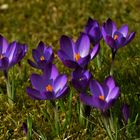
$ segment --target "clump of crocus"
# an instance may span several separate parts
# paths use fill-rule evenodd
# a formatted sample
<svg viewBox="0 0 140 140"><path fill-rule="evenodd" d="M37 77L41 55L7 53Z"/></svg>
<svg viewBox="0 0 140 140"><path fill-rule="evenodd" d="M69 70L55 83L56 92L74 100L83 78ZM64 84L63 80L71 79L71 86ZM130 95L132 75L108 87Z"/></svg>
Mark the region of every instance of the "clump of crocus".
<svg viewBox="0 0 140 140"><path fill-rule="evenodd" d="M123 104L122 109L122 115L126 123L127 123L130 116L130 110L128 105L127 104Z"/></svg>
<svg viewBox="0 0 140 140"><path fill-rule="evenodd" d="M79 67L80 68L78 68L72 72L72 81L71 79L74 88L79 91L81 92L86 91L87 87L88 88L90 80L91 80L92 76L92 74L87 70L85 70Z"/></svg>
<svg viewBox="0 0 140 140"><path fill-rule="evenodd" d="M27 46L25 44L21 44L15 41L9 44L6 39L2 36L0 34L0 70L2 70L8 72L9 68L10 68L16 64L20 62L25 55L27 51Z"/></svg>
<svg viewBox="0 0 140 140"><path fill-rule="evenodd" d="M111 48L113 53L117 53L116 52L119 48L124 46L128 44L130 42L131 42L135 35L135 32L130 32L132 33L128 34L128 25L125 25L121 26L118 30L115 23L109 18L104 24L103 22L102 31L103 37L105 41Z"/></svg>
<svg viewBox="0 0 140 140"><path fill-rule="evenodd" d="M51 46L49 46L47 47L42 41L38 44L37 49L33 49L32 51L32 55L34 59L35 62L34 62L30 60L28 60L28 63L33 67L40 69L44 69L45 65L49 63L52 63L54 56L54 54Z"/></svg>
<svg viewBox="0 0 140 140"><path fill-rule="evenodd" d="M88 64L88 62L96 56L98 52L99 48L99 44L95 45L93 49L91 51L90 48L90 42L89 38L85 33L81 33L81 34L77 41L75 42L73 42L70 38L66 36L62 36L60 40L60 47L61 47L59 51L58 50L58 55L61 60L65 66L68 66L66 67L77 69L75 68L80 67L85 68Z"/></svg>
<svg viewBox="0 0 140 140"><path fill-rule="evenodd" d="M62 74L59 74L57 68L56 69L55 65L49 63L49 64L45 65L47 66L45 67L42 75L34 74L32 74L30 78L32 86L34 87L30 88L32 87L28 87L26 91L27 91L28 95L33 99L40 100L54 100L58 99L62 97L68 93L67 79L66 75Z"/></svg>
<svg viewBox="0 0 140 140"><path fill-rule="evenodd" d="M15 95L15 93L12 93L11 88L10 82L8 77L8 73L9 69L15 65L15 64L20 63L20 62L25 55L27 51L27 46L25 44L21 44L21 43L15 41L9 44L5 38L1 35L0 36L0 71L1 69L4 73L4 77L5 75L7 90L9 104L10 102L12 105Z"/></svg>
<svg viewBox="0 0 140 140"><path fill-rule="evenodd" d="M90 18L89 18L87 23L85 27L85 31L84 31L89 37L92 44L95 45L99 43L102 38L102 33L98 22L97 21Z"/></svg>
<svg viewBox="0 0 140 140"><path fill-rule="evenodd" d="M90 89L91 95L89 95L85 93L81 93L80 97L82 102L85 103L85 104L99 109L103 112L104 112L109 108L110 108L115 101L119 95L119 87L116 86L114 79L110 76L108 77L104 80L103 84L101 84L97 81L96 80L92 80L90 83Z"/></svg>

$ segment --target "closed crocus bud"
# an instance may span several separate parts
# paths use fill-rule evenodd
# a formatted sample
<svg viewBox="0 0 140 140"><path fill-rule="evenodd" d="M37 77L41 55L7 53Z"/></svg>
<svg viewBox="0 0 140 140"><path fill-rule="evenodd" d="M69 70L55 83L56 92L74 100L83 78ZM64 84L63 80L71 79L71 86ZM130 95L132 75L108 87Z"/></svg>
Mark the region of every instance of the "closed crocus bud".
<svg viewBox="0 0 140 140"><path fill-rule="evenodd" d="M126 122L127 123L130 116L130 110L128 105L127 104L123 104L122 107L122 115L124 119Z"/></svg>
<svg viewBox="0 0 140 140"><path fill-rule="evenodd" d="M28 131L27 124L24 122L22 125L22 127L24 131L24 132L27 136Z"/></svg>
<svg viewBox="0 0 140 140"><path fill-rule="evenodd" d="M98 22L97 21L90 18L89 18L85 27L85 31L84 32L89 36L90 40L94 47L96 44L100 44L99 43L102 38L102 33Z"/></svg>

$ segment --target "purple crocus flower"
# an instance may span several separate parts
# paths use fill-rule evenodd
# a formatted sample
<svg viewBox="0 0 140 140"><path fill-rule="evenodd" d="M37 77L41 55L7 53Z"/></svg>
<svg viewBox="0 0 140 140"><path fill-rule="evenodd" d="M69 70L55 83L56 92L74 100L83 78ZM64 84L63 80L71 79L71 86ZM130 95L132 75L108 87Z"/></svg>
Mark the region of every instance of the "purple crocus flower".
<svg viewBox="0 0 140 140"><path fill-rule="evenodd" d="M90 52L90 42L89 38L85 33L81 33L81 34L77 41L76 42L75 44L70 38L66 36L62 36L60 40L60 45L61 49L58 51L58 55L61 60L65 66L69 67L70 68L75 68L79 67L79 66L83 68L87 66L88 62L96 56L99 50L99 44L95 45L93 49Z"/></svg>
<svg viewBox="0 0 140 140"><path fill-rule="evenodd" d="M72 73L72 80L71 80L73 85L75 89L81 92L86 90L92 77L92 74L87 70L85 70L79 67L80 68L78 68L74 71Z"/></svg>
<svg viewBox="0 0 140 140"><path fill-rule="evenodd" d="M10 68L17 63L19 63L25 55L27 51L27 46L25 44L21 44L15 41L9 44L5 38L1 35L0 36L0 70L8 71L9 67Z"/></svg>
<svg viewBox="0 0 140 140"><path fill-rule="evenodd" d="M33 67L40 69L44 69L45 65L52 62L54 57L53 50L52 52L52 47L48 46L48 47L41 41L38 45L37 49L33 49L32 51L32 55L34 59L35 63L33 61L29 60L28 61L29 64Z"/></svg>
<svg viewBox="0 0 140 140"><path fill-rule="evenodd" d="M102 31L103 37L105 41L107 44L108 45L111 47L113 53L117 53L116 52L119 48L124 46L128 44L128 43L132 41L135 35L135 32L130 32L132 33L128 34L128 25L124 25L120 27L122 28L118 29L117 30L116 24L109 18L104 24L103 22Z"/></svg>
<svg viewBox="0 0 140 140"><path fill-rule="evenodd" d="M28 87L26 91L27 91L28 95L33 99L42 100L53 100L58 99L62 97L68 93L67 79L66 75L59 74L57 68L52 64L47 64L44 70L42 75L34 74L32 74L30 78L33 88L29 87Z"/></svg>
<svg viewBox="0 0 140 140"><path fill-rule="evenodd" d="M129 107L127 104L123 104L122 109L122 113L123 117L126 122L127 123L130 116L130 112Z"/></svg>
<svg viewBox="0 0 140 140"><path fill-rule="evenodd" d="M116 86L115 83L114 79L110 76L108 77L104 80L103 84L98 83L96 80L92 80L90 83L90 87L91 95L89 95L85 93L81 93L80 97L81 99L81 101L90 106L95 107L99 109L103 112L108 109L112 105L119 95L119 87Z"/></svg>
<svg viewBox="0 0 140 140"><path fill-rule="evenodd" d="M102 33L99 25L97 21L90 18L89 18L87 23L85 27L85 32L89 37L92 44L95 45L99 43L99 42L102 38Z"/></svg>

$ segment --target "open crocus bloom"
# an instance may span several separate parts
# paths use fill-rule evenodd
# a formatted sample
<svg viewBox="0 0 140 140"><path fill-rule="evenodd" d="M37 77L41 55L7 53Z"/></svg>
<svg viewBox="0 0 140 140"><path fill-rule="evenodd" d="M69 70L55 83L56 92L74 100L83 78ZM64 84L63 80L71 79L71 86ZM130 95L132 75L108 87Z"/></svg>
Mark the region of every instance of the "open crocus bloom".
<svg viewBox="0 0 140 140"><path fill-rule="evenodd" d="M89 83L92 77L92 74L87 70L85 70L79 67L79 68L76 69L76 70L72 72L72 80L71 80L73 85L75 89L81 92L87 91L86 90L89 85Z"/></svg>
<svg viewBox="0 0 140 140"><path fill-rule="evenodd" d="M45 65L52 62L54 57L53 50L52 52L52 47L48 46L50 47L48 47L41 41L38 45L37 49L33 49L32 51L32 55L33 57L35 62L34 62L30 60L28 60L28 63L33 67L40 69L44 69Z"/></svg>
<svg viewBox="0 0 140 140"><path fill-rule="evenodd" d="M92 80L90 83L90 87L91 95L87 95L86 93L81 93L80 97L81 99L81 101L90 106L95 107L99 109L103 112L107 109L112 105L119 95L119 86L118 88L115 84L115 82L111 76L107 77L103 83L103 84L98 83L96 80Z"/></svg>
<svg viewBox="0 0 140 140"><path fill-rule="evenodd" d="M58 51L58 55L61 60L65 66L69 67L70 68L75 68L79 67L79 66L83 68L87 66L88 62L96 56L99 50L99 44L95 45L93 49L90 52L90 42L89 38L85 33L81 33L81 34L77 41L76 42L75 44L70 38L66 36L62 36L60 40L60 45L61 49Z"/></svg>
<svg viewBox="0 0 140 140"><path fill-rule="evenodd" d="M93 45L98 44L99 44L99 42L102 38L102 33L99 25L97 21L90 18L89 18L87 23L85 27L85 33L89 36L90 40Z"/></svg>
<svg viewBox="0 0 140 140"><path fill-rule="evenodd" d="M34 74L32 74L30 78L33 88L28 87L26 91L27 91L28 95L33 99L42 100L53 100L58 99L62 97L68 93L67 79L66 75L59 74L57 69L56 69L55 65L49 64L47 64L42 75Z"/></svg>
<svg viewBox="0 0 140 140"><path fill-rule="evenodd" d="M126 25L121 26L121 28L119 29L117 29L116 24L109 18L104 24L103 22L102 31L103 37L105 41L111 48L114 54L120 47L122 47L126 45L130 42L131 42L135 35L135 32L130 32L132 33L128 34L128 26Z"/></svg>
<svg viewBox="0 0 140 140"><path fill-rule="evenodd" d="M25 44L21 44L15 41L9 44L6 39L2 36L0 34L0 70L6 70L6 71L14 65L20 62L25 55L27 51L27 46Z"/></svg>

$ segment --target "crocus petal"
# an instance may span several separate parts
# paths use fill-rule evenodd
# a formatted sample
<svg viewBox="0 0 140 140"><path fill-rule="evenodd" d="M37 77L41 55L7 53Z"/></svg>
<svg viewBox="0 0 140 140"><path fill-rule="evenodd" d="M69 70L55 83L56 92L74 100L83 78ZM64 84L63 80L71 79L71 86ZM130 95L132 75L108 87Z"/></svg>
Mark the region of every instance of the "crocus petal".
<svg viewBox="0 0 140 140"><path fill-rule="evenodd" d="M40 93L38 90L30 88L31 87L27 87L26 91L27 93L31 98L37 100L35 99L40 100L45 100L46 98L45 94L44 93Z"/></svg>
<svg viewBox="0 0 140 140"><path fill-rule="evenodd" d="M43 93L41 93L45 95L45 100L53 100L57 97L55 97L55 93L53 92L46 92L46 91Z"/></svg>
<svg viewBox="0 0 140 140"><path fill-rule="evenodd" d="M89 18L87 23L85 27L85 33L87 33L88 35L88 33L92 27L94 28L99 26L98 22L97 21L90 18Z"/></svg>
<svg viewBox="0 0 140 140"><path fill-rule="evenodd" d="M98 96L103 95L104 96L102 87L101 86L98 82L99 81L93 80L90 82L90 90L93 96L100 97Z"/></svg>
<svg viewBox="0 0 140 140"><path fill-rule="evenodd" d="M38 45L37 50L40 52L44 52L44 48L46 48L46 45L42 42L44 41L40 41Z"/></svg>
<svg viewBox="0 0 140 140"><path fill-rule="evenodd" d="M17 48L17 42L13 42L10 44L9 45L7 49L6 55L9 59L9 64L11 62L13 58L15 53L17 50L16 46Z"/></svg>
<svg viewBox="0 0 140 140"><path fill-rule="evenodd" d="M91 59L95 58L98 53L100 49L100 44L96 44L92 49L91 53L90 54L90 59Z"/></svg>
<svg viewBox="0 0 140 140"><path fill-rule="evenodd" d="M27 62L28 60L29 65L30 65L35 68L38 68L37 64L32 61L28 59Z"/></svg>
<svg viewBox="0 0 140 140"><path fill-rule="evenodd" d="M64 60L69 60L74 61L74 58L70 56L67 55L63 50L59 50L58 53L58 55L62 62Z"/></svg>
<svg viewBox="0 0 140 140"><path fill-rule="evenodd" d="M118 47L116 48L123 47L125 45L126 39L125 37L120 37L122 38L118 38L116 46Z"/></svg>
<svg viewBox="0 0 140 140"><path fill-rule="evenodd" d="M64 65L68 67L68 68L75 69L78 67L78 63L74 62L76 61L66 60L64 60L62 61Z"/></svg>
<svg viewBox="0 0 140 140"><path fill-rule="evenodd" d="M104 81L104 85L105 83L107 85L109 89L109 94L110 92L115 86L115 82L112 76L108 76Z"/></svg>
<svg viewBox="0 0 140 140"><path fill-rule="evenodd" d="M42 76L47 82L48 79L52 79L54 81L58 75L59 74L57 69L56 66L50 63L46 65L44 69L43 76Z"/></svg>
<svg viewBox="0 0 140 140"><path fill-rule="evenodd" d="M54 55L51 47L46 48L44 50L44 54L45 60L49 60L47 61L52 62Z"/></svg>
<svg viewBox="0 0 140 140"><path fill-rule="evenodd" d="M127 37L128 31L128 25L123 25L118 31L122 33L124 37Z"/></svg>
<svg viewBox="0 0 140 140"><path fill-rule="evenodd" d="M1 35L0 36L0 54L4 54L6 51L8 47L8 43L6 39Z"/></svg>
<svg viewBox="0 0 140 140"><path fill-rule="evenodd" d="M54 90L56 94L58 91L63 89L67 82L67 78L66 75L59 75L54 82Z"/></svg>
<svg viewBox="0 0 140 140"><path fill-rule="evenodd" d="M82 92L85 91L89 83L88 78L87 80L86 76L84 76L78 79L74 79L74 77L71 82L72 82L74 88L77 90Z"/></svg>
<svg viewBox="0 0 140 140"><path fill-rule="evenodd" d="M114 87L108 95L105 100L107 101L105 102L108 102L112 99L117 99L117 98L119 95L119 87Z"/></svg>
<svg viewBox="0 0 140 140"><path fill-rule="evenodd" d="M89 55L85 56L87 57L81 58L80 59L78 62L79 66L83 68L87 67L88 63L90 60L90 53Z"/></svg>
<svg viewBox="0 0 140 140"><path fill-rule="evenodd" d="M82 33L81 34L81 35L78 39L76 43L76 48L77 46L78 52L79 52L81 57L84 57L88 55L89 53L90 46L90 42L89 38L86 34Z"/></svg>
<svg viewBox="0 0 140 140"><path fill-rule="evenodd" d="M40 54L38 50L34 49L32 51L32 55L34 59L36 62L40 60Z"/></svg>
<svg viewBox="0 0 140 140"><path fill-rule="evenodd" d="M5 58L0 59L0 69L3 70L7 70L8 68L9 61L7 57L3 57Z"/></svg>
<svg viewBox="0 0 140 140"><path fill-rule="evenodd" d="M69 89L66 85L65 87L56 94L55 97L57 99L64 97L67 93L68 95Z"/></svg>
<svg viewBox="0 0 140 140"><path fill-rule="evenodd" d="M72 59L74 59L74 44L72 40L68 37L63 35L60 40L60 46L62 51L64 51L67 56L68 56Z"/></svg>
<svg viewBox="0 0 140 140"><path fill-rule="evenodd" d="M110 47L113 49L115 49L113 48L117 49L116 46L115 41L112 37L107 35L105 41L106 39L106 42L109 46Z"/></svg>
<svg viewBox="0 0 140 140"><path fill-rule="evenodd" d="M135 36L135 32L132 32L127 38L125 44L126 45L133 40Z"/></svg>
<svg viewBox="0 0 140 140"><path fill-rule="evenodd" d="M104 101L99 99L99 98L87 95L85 94L87 93L81 93L80 96L81 101L85 104L90 106L98 108L102 110L103 110L105 103Z"/></svg>
<svg viewBox="0 0 140 140"><path fill-rule="evenodd" d="M46 83L47 81L46 82L44 81L43 80L41 76L37 74L32 74L30 78L32 84L34 88L40 91L43 91L44 90L46 85L48 84Z"/></svg>
<svg viewBox="0 0 140 140"><path fill-rule="evenodd" d="M104 25L106 33L108 34L106 35L110 35L113 36L114 33L117 29L116 24L109 18L108 18L105 25Z"/></svg>

